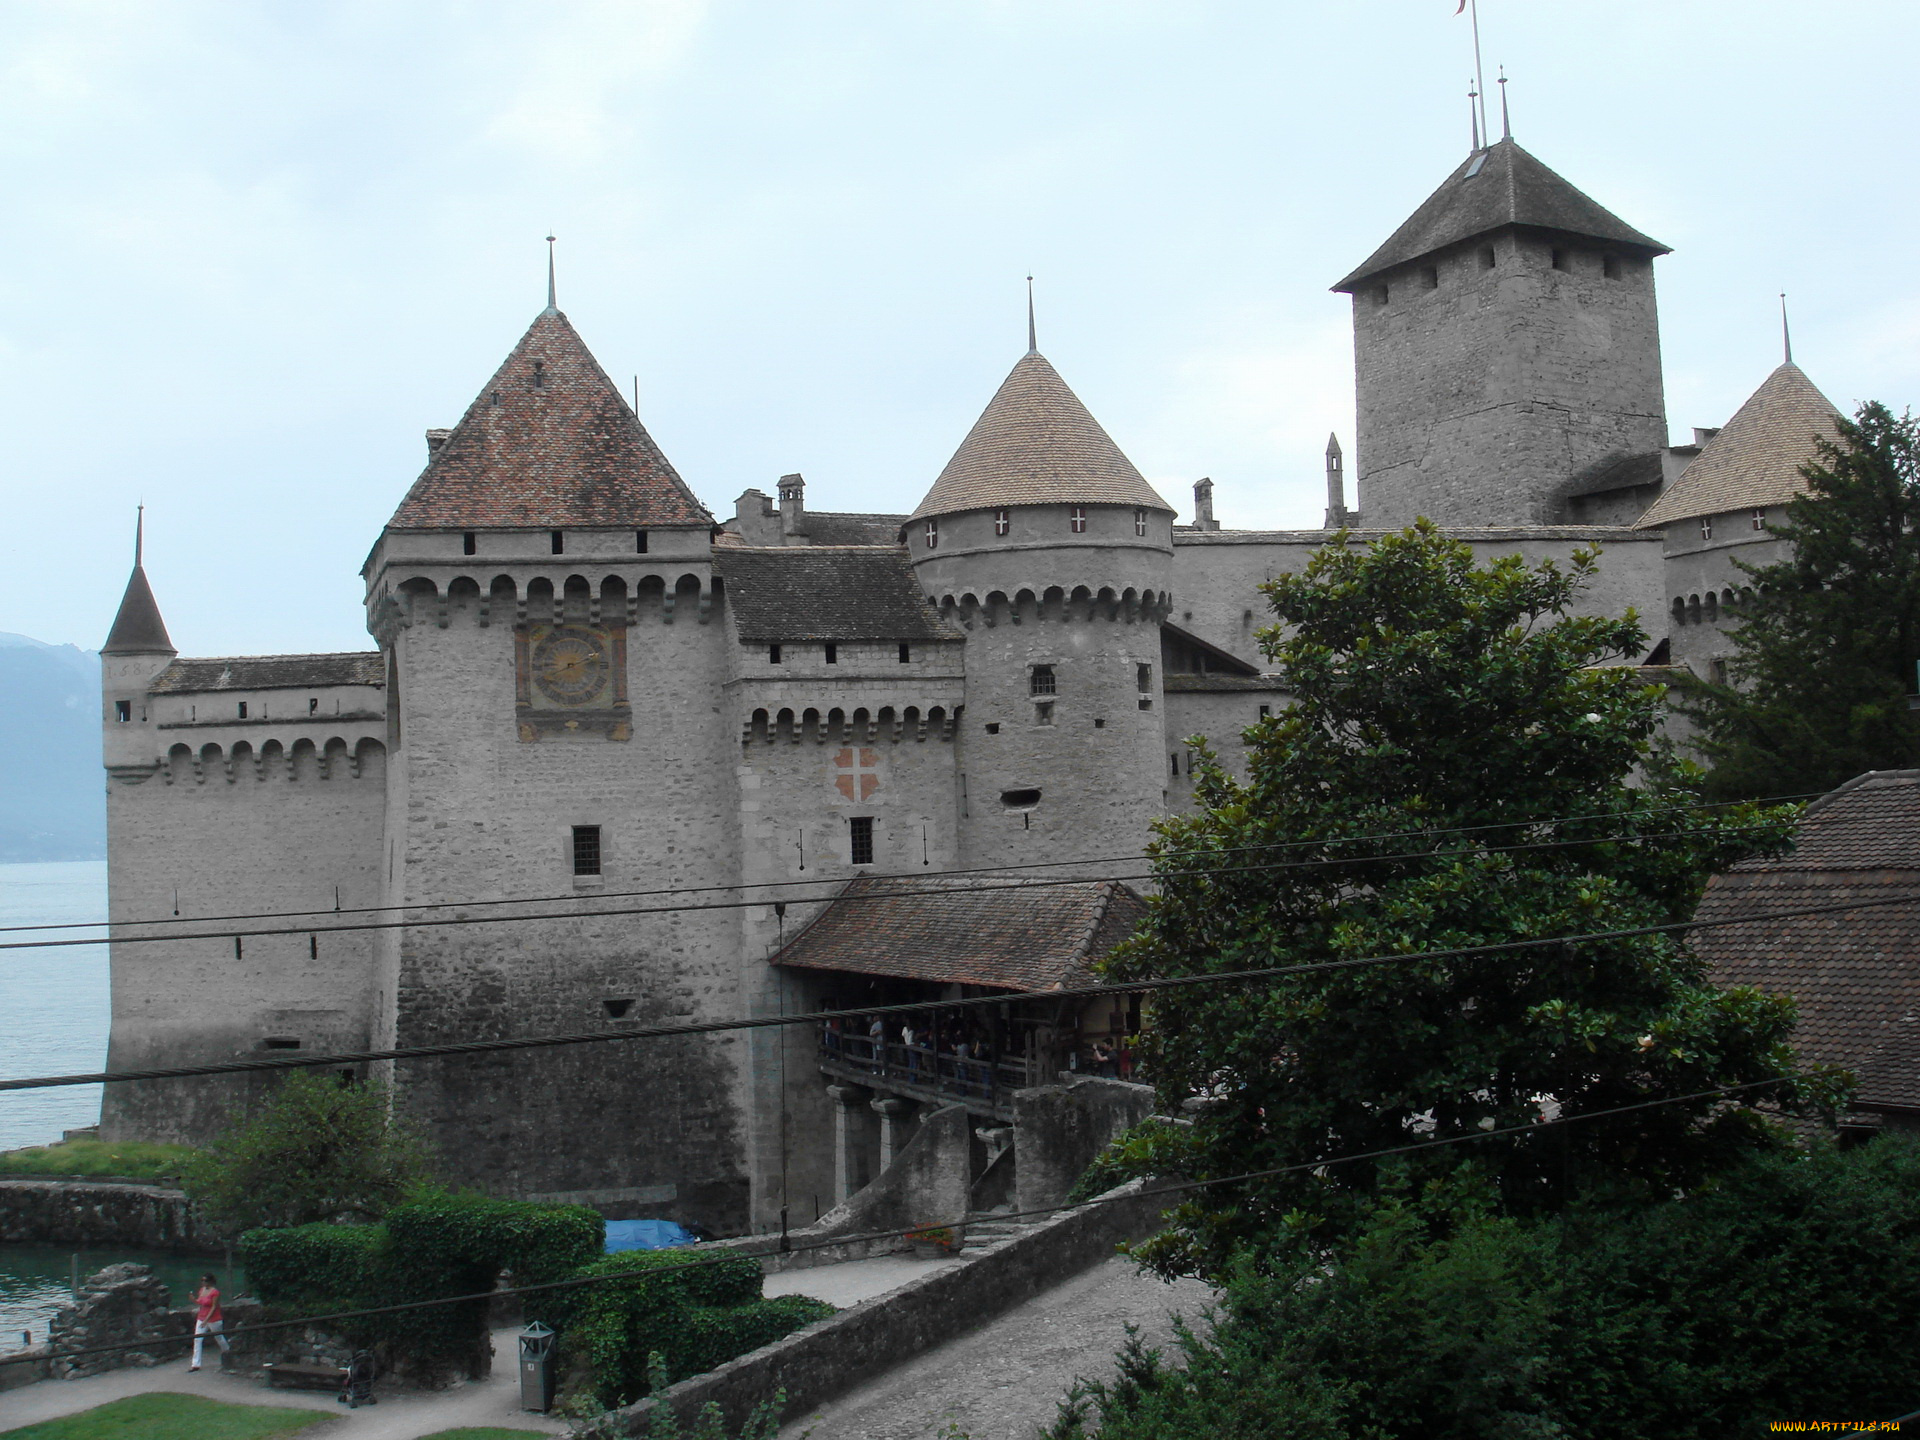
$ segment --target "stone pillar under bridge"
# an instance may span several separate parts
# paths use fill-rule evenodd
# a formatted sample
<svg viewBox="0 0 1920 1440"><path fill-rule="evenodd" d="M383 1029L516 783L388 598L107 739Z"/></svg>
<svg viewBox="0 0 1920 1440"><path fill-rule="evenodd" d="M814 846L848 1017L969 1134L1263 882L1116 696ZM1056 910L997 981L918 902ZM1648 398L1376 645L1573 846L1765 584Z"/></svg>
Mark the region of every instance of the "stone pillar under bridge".
<svg viewBox="0 0 1920 1440"><path fill-rule="evenodd" d="M835 1105L835 1123L834 1204L842 1204L866 1183L862 1158L863 1127L859 1124L861 1107L872 1101L872 1092L863 1087L833 1083L826 1088Z"/></svg>

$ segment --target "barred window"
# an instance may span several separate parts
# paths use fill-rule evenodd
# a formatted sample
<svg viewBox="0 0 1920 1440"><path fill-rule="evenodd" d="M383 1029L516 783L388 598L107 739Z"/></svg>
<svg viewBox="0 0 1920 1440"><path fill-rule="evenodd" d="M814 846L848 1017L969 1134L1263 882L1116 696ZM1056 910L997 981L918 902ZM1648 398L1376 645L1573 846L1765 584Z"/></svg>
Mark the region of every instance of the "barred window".
<svg viewBox="0 0 1920 1440"><path fill-rule="evenodd" d="M1700 538L1704 541L1710 541L1713 537L1713 519L1711 515L1700 517Z"/></svg>
<svg viewBox="0 0 1920 1440"><path fill-rule="evenodd" d="M1010 510L1002 508L994 511L994 532L996 536L1007 536L1010 532Z"/></svg>
<svg viewBox="0 0 1920 1440"><path fill-rule="evenodd" d="M1134 525L1136 536L1143 537L1147 535L1148 529L1147 511L1143 508L1136 508L1134 512Z"/></svg>
<svg viewBox="0 0 1920 1440"><path fill-rule="evenodd" d="M931 518L926 521L925 532L925 546L929 549L936 548L938 544L938 524L937 519Z"/></svg>
<svg viewBox="0 0 1920 1440"><path fill-rule="evenodd" d="M572 826L572 850L573 872L576 876L596 876L602 873L601 827L597 825Z"/></svg>
<svg viewBox="0 0 1920 1440"><path fill-rule="evenodd" d="M872 817L849 817L850 862L854 865L872 865L875 858L874 833L874 821Z"/></svg>
<svg viewBox="0 0 1920 1440"><path fill-rule="evenodd" d="M1033 665L1030 671L1030 695L1055 695L1057 689L1056 673L1051 665Z"/></svg>
<svg viewBox="0 0 1920 1440"><path fill-rule="evenodd" d="M1765 530L1766 510L1763 506L1753 509L1751 520L1752 528L1757 531Z"/></svg>
<svg viewBox="0 0 1920 1440"><path fill-rule="evenodd" d="M1072 533L1085 533L1087 524L1085 507L1081 506L1071 507L1070 516L1070 528Z"/></svg>

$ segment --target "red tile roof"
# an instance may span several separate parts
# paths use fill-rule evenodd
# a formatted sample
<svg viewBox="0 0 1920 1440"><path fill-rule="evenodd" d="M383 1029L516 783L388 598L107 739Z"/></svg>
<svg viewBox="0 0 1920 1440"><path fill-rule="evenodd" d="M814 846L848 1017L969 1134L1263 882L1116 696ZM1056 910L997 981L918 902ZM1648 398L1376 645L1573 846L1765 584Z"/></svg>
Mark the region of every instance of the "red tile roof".
<svg viewBox="0 0 1920 1440"><path fill-rule="evenodd" d="M1800 1018L1792 1043L1802 1060L1860 1069L1886 1040L1891 1026L1920 1009L1920 771L1868 772L1814 803L1801 821L1796 852L1778 859L1744 862L1710 882L1696 917L1706 921L1857 900L1905 901L1857 911L1735 924L1693 932L1693 942L1716 984L1747 985L1795 996Z"/></svg>
<svg viewBox="0 0 1920 1440"><path fill-rule="evenodd" d="M581 528L666 527L711 524L711 517L690 491L562 313L549 309L537 318L430 460L388 524L395 529Z"/></svg>
<svg viewBox="0 0 1920 1440"><path fill-rule="evenodd" d="M1044 990L1094 983L1092 965L1130 935L1145 912L1144 902L1128 888L1112 881L1011 887L1008 880L920 879L911 876L854 879L803 932L771 958L781 966L1020 990Z"/></svg>

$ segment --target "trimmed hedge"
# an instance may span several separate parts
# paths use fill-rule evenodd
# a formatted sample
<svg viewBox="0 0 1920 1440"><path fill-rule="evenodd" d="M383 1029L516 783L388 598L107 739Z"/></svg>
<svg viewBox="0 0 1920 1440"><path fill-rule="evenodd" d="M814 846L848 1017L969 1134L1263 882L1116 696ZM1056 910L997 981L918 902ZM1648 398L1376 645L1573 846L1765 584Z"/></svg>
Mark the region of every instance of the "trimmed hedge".
<svg viewBox="0 0 1920 1440"><path fill-rule="evenodd" d="M264 1301L307 1314L373 1308L456 1295L482 1295L491 1291L501 1270L511 1271L516 1284L538 1284L566 1278L601 1251L603 1222L592 1209L442 1194L393 1209L381 1224L358 1226L322 1224L247 1232L240 1245L249 1280ZM455 1367L477 1375L485 1366L487 1300L479 1300L340 1322L334 1328L355 1343L376 1347L388 1367L431 1374Z"/></svg>
<svg viewBox="0 0 1920 1440"><path fill-rule="evenodd" d="M679 1250L618 1252L581 1269L580 1275L633 1277L556 1293L549 1323L563 1332L563 1352L568 1370L587 1372L576 1384L608 1406L627 1404L652 1392L648 1357L656 1353L664 1361L667 1384L705 1372L834 1312L832 1306L803 1295L761 1299L763 1278L758 1259L742 1256L695 1256ZM697 1259L706 1263L681 1270Z"/></svg>

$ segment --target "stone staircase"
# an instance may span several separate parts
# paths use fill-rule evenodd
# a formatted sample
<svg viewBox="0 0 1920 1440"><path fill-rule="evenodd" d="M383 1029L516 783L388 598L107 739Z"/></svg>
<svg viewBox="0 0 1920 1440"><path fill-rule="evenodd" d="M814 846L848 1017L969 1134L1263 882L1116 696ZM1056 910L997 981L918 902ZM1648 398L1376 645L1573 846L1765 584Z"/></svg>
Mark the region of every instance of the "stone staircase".
<svg viewBox="0 0 1920 1440"><path fill-rule="evenodd" d="M990 1211L969 1213L964 1226L966 1250L980 1252L996 1250L1044 1226L1050 1217L1044 1215L1014 1219Z"/></svg>

